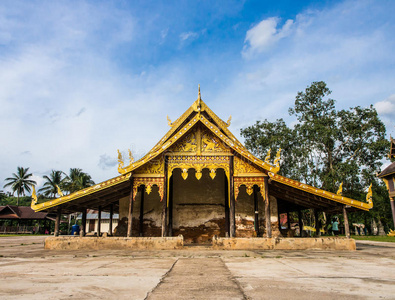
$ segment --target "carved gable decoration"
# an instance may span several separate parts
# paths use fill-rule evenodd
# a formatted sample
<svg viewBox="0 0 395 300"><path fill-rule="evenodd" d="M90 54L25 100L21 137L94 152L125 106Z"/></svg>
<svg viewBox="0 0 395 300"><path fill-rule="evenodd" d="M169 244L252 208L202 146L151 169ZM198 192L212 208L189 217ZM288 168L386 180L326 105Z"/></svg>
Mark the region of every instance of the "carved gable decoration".
<svg viewBox="0 0 395 300"><path fill-rule="evenodd" d="M197 150L198 145L197 144L197 137L196 139L197 134L197 130L195 129L184 137L182 140L172 147L171 151L176 152L196 152Z"/></svg>
<svg viewBox="0 0 395 300"><path fill-rule="evenodd" d="M235 175L242 174L260 173L264 173L253 166L248 162L245 160L238 158L240 157L235 156L234 159L234 171Z"/></svg>
<svg viewBox="0 0 395 300"><path fill-rule="evenodd" d="M201 145L202 153L228 153L232 150L217 137L214 135L208 130L207 129L203 129L201 135Z"/></svg>
<svg viewBox="0 0 395 300"><path fill-rule="evenodd" d="M163 156L160 156L160 157L153 159L149 161L134 171L135 174L164 174L164 161Z"/></svg>

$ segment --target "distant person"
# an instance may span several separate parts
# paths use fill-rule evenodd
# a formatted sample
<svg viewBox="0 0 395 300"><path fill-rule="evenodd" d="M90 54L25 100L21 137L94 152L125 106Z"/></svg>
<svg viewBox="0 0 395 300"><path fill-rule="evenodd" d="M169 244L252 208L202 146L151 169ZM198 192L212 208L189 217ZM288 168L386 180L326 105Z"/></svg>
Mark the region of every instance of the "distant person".
<svg viewBox="0 0 395 300"><path fill-rule="evenodd" d="M334 221L332 221L332 231L335 236L338 236L339 232L339 223L338 219L334 219Z"/></svg>

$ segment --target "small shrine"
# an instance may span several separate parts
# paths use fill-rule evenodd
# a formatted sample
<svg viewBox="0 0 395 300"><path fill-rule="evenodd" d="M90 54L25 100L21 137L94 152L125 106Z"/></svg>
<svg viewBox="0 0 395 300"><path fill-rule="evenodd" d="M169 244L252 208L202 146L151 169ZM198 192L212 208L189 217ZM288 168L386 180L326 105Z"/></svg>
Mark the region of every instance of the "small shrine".
<svg viewBox="0 0 395 300"><path fill-rule="evenodd" d="M149 152L138 161L134 161L131 150L126 160L118 150L119 176L71 194L39 204L33 201L32 208L37 211L57 212L59 221L61 213L82 212L82 231L86 234L86 213L88 209L98 210L99 225L102 211L110 213L109 235L133 237L168 237L182 235L187 242L207 242L215 237L281 237L279 226L280 213L299 212L304 209L312 209L316 212L343 213L347 221L347 210L369 210L373 207L371 192L367 197L367 203L341 196L341 187L336 194L279 175L281 156L281 149L276 149L263 160L256 157L243 146L228 129L231 122L231 116L226 122L219 118L202 100L199 87L198 99L173 123L168 117L169 130ZM113 228L111 216L115 213L119 214L119 225ZM97 236L103 234L99 226ZM319 222L316 222L317 231L319 233Z"/></svg>

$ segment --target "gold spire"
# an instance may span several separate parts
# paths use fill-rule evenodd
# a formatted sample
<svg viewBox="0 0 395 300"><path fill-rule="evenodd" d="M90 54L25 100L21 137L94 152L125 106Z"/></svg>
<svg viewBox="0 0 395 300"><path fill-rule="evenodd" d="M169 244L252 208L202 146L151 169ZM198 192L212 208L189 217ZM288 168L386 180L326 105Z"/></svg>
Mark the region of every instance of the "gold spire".
<svg viewBox="0 0 395 300"><path fill-rule="evenodd" d="M201 96L200 87L200 83L198 86L198 99L197 99L198 101L197 106L199 111L200 111L201 105Z"/></svg>
<svg viewBox="0 0 395 300"><path fill-rule="evenodd" d="M32 185L33 192L32 193L32 197L31 195L32 199L32 203L30 204L35 205L36 205L38 201L37 195L36 192L35 187L36 186Z"/></svg>
<svg viewBox="0 0 395 300"><path fill-rule="evenodd" d="M340 185L336 194L341 196L343 192L343 181Z"/></svg>

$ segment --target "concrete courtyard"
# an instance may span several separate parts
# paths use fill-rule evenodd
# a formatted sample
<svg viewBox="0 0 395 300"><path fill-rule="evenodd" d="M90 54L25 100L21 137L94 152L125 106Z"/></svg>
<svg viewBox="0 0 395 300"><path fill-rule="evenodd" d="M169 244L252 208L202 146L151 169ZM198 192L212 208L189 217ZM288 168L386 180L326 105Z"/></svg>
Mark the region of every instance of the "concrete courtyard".
<svg viewBox="0 0 395 300"><path fill-rule="evenodd" d="M0 299L190 299L360 299L395 299L395 245L391 243L365 242L357 242L357 251L215 251L200 247L191 247L185 250L167 251L129 251L125 250L75 251L45 250L43 246L44 237L38 236L24 237L0 237Z"/></svg>

